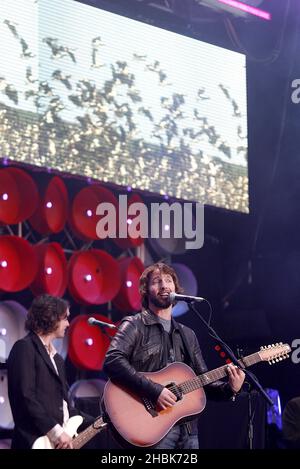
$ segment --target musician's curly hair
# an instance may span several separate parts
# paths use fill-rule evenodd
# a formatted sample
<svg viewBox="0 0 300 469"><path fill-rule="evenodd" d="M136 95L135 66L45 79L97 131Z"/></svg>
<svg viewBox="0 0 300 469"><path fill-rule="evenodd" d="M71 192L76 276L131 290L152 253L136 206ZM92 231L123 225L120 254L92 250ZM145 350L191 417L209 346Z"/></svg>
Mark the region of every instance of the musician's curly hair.
<svg viewBox="0 0 300 469"><path fill-rule="evenodd" d="M42 334L48 334L52 332L56 329L58 323L66 314L69 304L66 300L46 294L44 294L35 298L32 303L28 312L25 324L25 328L29 331Z"/></svg>
<svg viewBox="0 0 300 469"><path fill-rule="evenodd" d="M147 309L149 305L148 296L148 288L150 277L153 272L158 270L162 274L166 274L171 276L174 282L175 288L175 293L182 293L183 291L182 287L180 286L178 278L175 270L171 267L161 262L158 262L146 268L142 274L139 281L139 291L141 296L142 306Z"/></svg>

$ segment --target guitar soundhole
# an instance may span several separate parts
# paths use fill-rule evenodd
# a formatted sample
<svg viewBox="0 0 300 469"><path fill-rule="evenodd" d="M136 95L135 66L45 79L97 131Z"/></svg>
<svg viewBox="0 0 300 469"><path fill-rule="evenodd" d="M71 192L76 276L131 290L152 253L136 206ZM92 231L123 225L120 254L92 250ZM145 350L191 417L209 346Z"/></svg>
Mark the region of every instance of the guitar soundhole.
<svg viewBox="0 0 300 469"><path fill-rule="evenodd" d="M176 397L178 401L182 399L182 392L181 388L174 383L169 383L166 387L170 389Z"/></svg>

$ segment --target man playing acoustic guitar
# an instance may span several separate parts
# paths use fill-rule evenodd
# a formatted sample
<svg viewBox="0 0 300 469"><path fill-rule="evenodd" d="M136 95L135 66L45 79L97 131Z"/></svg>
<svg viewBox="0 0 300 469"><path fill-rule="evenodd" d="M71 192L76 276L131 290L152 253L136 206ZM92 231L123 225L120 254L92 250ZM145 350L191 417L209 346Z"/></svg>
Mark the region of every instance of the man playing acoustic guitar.
<svg viewBox="0 0 300 469"><path fill-rule="evenodd" d="M110 346L105 358L104 369L110 379L109 386L117 385L111 392L104 392L104 404L114 427L124 439L137 446L150 446L161 449L195 449L199 447L196 415L203 410L206 400L203 389L194 387L195 375L201 375L207 371L197 339L193 330L175 321L172 317L172 306L169 293L181 291L176 273L171 267L160 262L145 269L140 279L140 292L144 310L136 315L124 318ZM245 376L241 369L228 365L228 382L217 381L206 386L206 393L209 398L219 400L232 398L241 389ZM121 412L114 412L114 405L118 400L119 408L123 390L131 401L125 402ZM120 413L124 416L124 422L128 422L128 431L123 429ZM177 381L182 382L180 386L175 385ZM129 404L132 400L132 412ZM185 378L192 378L188 382Z"/></svg>

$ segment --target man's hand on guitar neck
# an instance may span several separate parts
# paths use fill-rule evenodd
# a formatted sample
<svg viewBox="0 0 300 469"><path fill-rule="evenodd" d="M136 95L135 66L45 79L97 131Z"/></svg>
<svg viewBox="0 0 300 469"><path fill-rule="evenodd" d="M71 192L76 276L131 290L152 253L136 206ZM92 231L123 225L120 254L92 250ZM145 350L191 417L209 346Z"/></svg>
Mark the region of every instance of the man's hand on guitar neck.
<svg viewBox="0 0 300 469"><path fill-rule="evenodd" d="M162 410L172 406L176 403L177 399L175 395L167 388L163 388L162 392L161 393L158 398L157 403L158 407L162 409Z"/></svg>
<svg viewBox="0 0 300 469"><path fill-rule="evenodd" d="M227 365L227 371L229 378L229 384L231 388L234 393L238 393L240 390L242 386L245 379L245 374L241 369L237 367L232 364Z"/></svg>

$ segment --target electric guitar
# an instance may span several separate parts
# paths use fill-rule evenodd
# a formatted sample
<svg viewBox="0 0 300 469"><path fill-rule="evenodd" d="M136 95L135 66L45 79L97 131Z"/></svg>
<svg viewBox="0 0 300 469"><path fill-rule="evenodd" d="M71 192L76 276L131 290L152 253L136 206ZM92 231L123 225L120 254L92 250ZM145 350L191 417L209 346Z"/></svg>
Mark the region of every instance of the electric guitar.
<svg viewBox="0 0 300 469"><path fill-rule="evenodd" d="M77 415L70 418L67 423L63 426L64 430L69 436L73 437L72 443L73 445L73 449L79 449L84 445L99 432L106 427L107 423L105 423L101 417L97 418L93 424L88 427L83 431L79 434L77 434L77 429L82 423L83 419L81 415ZM32 449L54 449L54 446L48 437L46 435L38 438L32 445Z"/></svg>
<svg viewBox="0 0 300 469"><path fill-rule="evenodd" d="M106 410L112 424L119 434L132 445L143 447L153 446L157 443L166 435L176 422L184 418L201 413L206 406L206 398L203 387L220 379L227 376L226 365L196 376L193 370L185 364L175 362L156 372L140 373L146 377L170 389L177 396L177 401L174 405L163 410L158 409L149 399L141 398L122 386L114 384L110 379L106 384L104 391L104 401ZM240 367L245 368L261 361L267 361L271 364L287 358L291 349L288 344L280 343L262 347L260 351L239 360Z"/></svg>

